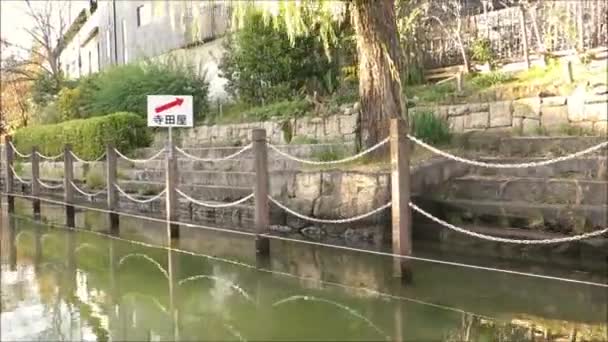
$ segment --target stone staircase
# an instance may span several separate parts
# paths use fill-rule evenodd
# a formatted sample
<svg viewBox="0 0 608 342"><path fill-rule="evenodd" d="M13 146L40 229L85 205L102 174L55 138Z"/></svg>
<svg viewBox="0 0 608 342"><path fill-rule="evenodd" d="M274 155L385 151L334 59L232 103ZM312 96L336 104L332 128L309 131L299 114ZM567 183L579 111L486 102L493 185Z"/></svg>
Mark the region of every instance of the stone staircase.
<svg viewBox="0 0 608 342"><path fill-rule="evenodd" d="M567 235L576 235L604 228L608 225L608 156L606 149L586 156L539 167L512 169L497 169L470 167L466 174L447 180L432 193L422 194L420 199L433 214L453 224L499 236L522 238L548 238ZM480 159L487 162L512 164L542 160L582 150L605 140L597 137L520 137L516 138L499 138L497 144L485 140L483 145L471 146L471 149L494 151L498 157ZM444 229L443 238L449 236L451 242L463 242L472 239ZM598 238L586 242L607 245L606 239ZM429 222L422 219L421 224Z"/></svg>

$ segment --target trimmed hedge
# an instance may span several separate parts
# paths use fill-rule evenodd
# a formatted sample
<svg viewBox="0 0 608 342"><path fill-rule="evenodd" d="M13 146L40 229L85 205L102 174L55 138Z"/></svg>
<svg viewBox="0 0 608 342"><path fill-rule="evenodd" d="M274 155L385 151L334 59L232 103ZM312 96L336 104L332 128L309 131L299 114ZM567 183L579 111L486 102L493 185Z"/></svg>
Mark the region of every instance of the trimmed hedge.
<svg viewBox="0 0 608 342"><path fill-rule="evenodd" d="M13 141L18 150L28 154L35 145L39 148L40 152L47 155L55 155L62 152L65 144L71 144L74 153L85 159L95 159L105 152L105 145L110 142L123 153L127 153L138 147L146 147L151 143L152 138L145 119L134 113L120 112L105 116L67 121L59 124L33 126L20 129L14 134Z"/></svg>

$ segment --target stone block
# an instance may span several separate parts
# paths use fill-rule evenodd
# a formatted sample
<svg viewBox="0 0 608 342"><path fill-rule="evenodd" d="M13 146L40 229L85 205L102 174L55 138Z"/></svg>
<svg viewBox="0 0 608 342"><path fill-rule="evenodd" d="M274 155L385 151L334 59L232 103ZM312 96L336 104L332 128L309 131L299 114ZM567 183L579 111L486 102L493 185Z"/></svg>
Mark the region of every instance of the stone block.
<svg viewBox="0 0 608 342"><path fill-rule="evenodd" d="M541 100L537 97L535 98L526 98L513 101L513 117L538 118L540 114Z"/></svg>
<svg viewBox="0 0 608 342"><path fill-rule="evenodd" d="M540 127L540 120L537 119L525 118L522 120L521 129L523 134L538 134Z"/></svg>
<svg viewBox="0 0 608 342"><path fill-rule="evenodd" d="M590 121L582 121L580 122L572 123L572 125L581 129L582 131L582 133L593 132L594 122Z"/></svg>
<svg viewBox="0 0 608 342"><path fill-rule="evenodd" d="M550 97L545 97L541 98L541 102L543 107L548 107L561 106L565 105L567 101L567 97L563 96L552 96Z"/></svg>
<svg viewBox="0 0 608 342"><path fill-rule="evenodd" d="M343 134L351 134L356 132L357 125L358 115L341 115L339 118L340 133Z"/></svg>
<svg viewBox="0 0 608 342"><path fill-rule="evenodd" d="M489 104L490 127L508 127L512 125L512 106L511 101L502 101L498 102L493 102Z"/></svg>
<svg viewBox="0 0 608 342"><path fill-rule="evenodd" d="M491 104L490 104L486 102L478 102L476 103L472 103L468 104L469 111L472 112L480 112L489 111L490 109Z"/></svg>
<svg viewBox="0 0 608 342"><path fill-rule="evenodd" d="M327 118L326 118L324 122L324 132L326 137L337 137L341 136L340 123L339 117L337 116L331 116Z"/></svg>
<svg viewBox="0 0 608 342"><path fill-rule="evenodd" d="M308 216L312 215L313 211L313 200L296 198L289 200L288 204L289 208L295 211L304 215ZM292 215L287 214L286 219L286 225L295 229L301 229L311 224L309 222Z"/></svg>
<svg viewBox="0 0 608 342"><path fill-rule="evenodd" d="M449 106L448 111L448 116L459 116L464 115L470 113L470 111L469 106L465 104L466 105L455 105Z"/></svg>
<svg viewBox="0 0 608 342"><path fill-rule="evenodd" d="M464 130L465 116L454 116L452 117L448 117L448 119L449 127L450 131L457 133L462 133Z"/></svg>
<svg viewBox="0 0 608 342"><path fill-rule="evenodd" d="M448 116L448 112L449 106L439 106L438 105L436 114L441 118L445 120L447 120Z"/></svg>
<svg viewBox="0 0 608 342"><path fill-rule="evenodd" d="M294 196L299 199L304 199L312 201L321 195L321 178L322 174L319 172L307 172L305 173L299 173L295 175L294 187L293 192Z"/></svg>
<svg viewBox="0 0 608 342"><path fill-rule="evenodd" d="M464 128L469 129L484 129L488 128L489 124L489 112L476 112L470 114L465 117L465 123Z"/></svg>
<svg viewBox="0 0 608 342"><path fill-rule="evenodd" d="M593 130L594 133L603 136L608 136L608 121L598 121L594 123Z"/></svg>
<svg viewBox="0 0 608 342"><path fill-rule="evenodd" d="M562 106L546 107L544 105L541 109L541 124L545 129L549 130L553 130L558 129L569 123L568 118L568 110L567 106L563 105Z"/></svg>
<svg viewBox="0 0 608 342"><path fill-rule="evenodd" d="M584 104L584 119L592 121L599 121L608 120L608 103L595 103L591 104Z"/></svg>

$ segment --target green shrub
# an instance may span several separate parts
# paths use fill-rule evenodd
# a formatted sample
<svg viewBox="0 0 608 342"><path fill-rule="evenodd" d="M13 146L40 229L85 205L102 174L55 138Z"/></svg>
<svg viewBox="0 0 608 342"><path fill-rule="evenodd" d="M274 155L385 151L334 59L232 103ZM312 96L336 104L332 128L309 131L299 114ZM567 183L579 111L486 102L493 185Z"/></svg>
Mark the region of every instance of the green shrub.
<svg viewBox="0 0 608 342"><path fill-rule="evenodd" d="M62 117L57 105L56 102L50 102L44 106L45 107L40 108L38 114L33 117L35 124L41 124L45 125L58 123L62 121Z"/></svg>
<svg viewBox="0 0 608 342"><path fill-rule="evenodd" d="M19 129L14 135L14 142L19 150L28 151L37 145L42 154L53 155L61 153L65 144L71 144L74 152L82 158L89 159L95 159L105 152L105 145L110 142L123 153L127 153L136 148L148 146L152 139L146 124L146 120L133 113L116 113L102 117L73 120L58 124L34 126Z"/></svg>
<svg viewBox="0 0 608 342"><path fill-rule="evenodd" d="M313 153L312 157L317 160L326 162L329 161L333 161L338 160L344 158L343 154L341 151L337 151L333 148L331 147L327 147Z"/></svg>
<svg viewBox="0 0 608 342"><path fill-rule="evenodd" d="M428 111L423 111L419 112L416 112L410 115L410 125L411 131L415 137L419 138L430 144L440 144L447 143L451 140L451 135L449 131L449 126L446 120L439 117L432 112Z"/></svg>
<svg viewBox="0 0 608 342"><path fill-rule="evenodd" d="M62 121L65 121L80 118L80 104L81 92L79 88L63 88L59 93L57 101L57 106L61 116Z"/></svg>
<svg viewBox="0 0 608 342"><path fill-rule="evenodd" d="M208 84L202 76L197 76L195 72L184 66L168 62L164 63L158 62L116 66L100 73L94 77L86 78L77 87L82 95L75 104L81 108L80 117L89 117L118 112L133 112L145 118L147 110L147 95L161 94L182 95L193 95L193 108L195 119L199 119L208 112Z"/></svg>
<svg viewBox="0 0 608 342"><path fill-rule="evenodd" d="M296 136L288 143L293 144L315 144L319 143L318 139L305 136Z"/></svg>

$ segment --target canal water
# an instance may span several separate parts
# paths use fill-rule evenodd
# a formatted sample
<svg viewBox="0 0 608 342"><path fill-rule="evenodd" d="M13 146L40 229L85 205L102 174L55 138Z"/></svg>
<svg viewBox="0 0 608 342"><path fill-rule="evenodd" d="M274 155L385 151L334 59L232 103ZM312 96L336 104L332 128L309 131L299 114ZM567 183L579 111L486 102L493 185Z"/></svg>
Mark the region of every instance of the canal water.
<svg viewBox="0 0 608 342"><path fill-rule="evenodd" d="M306 341L607 341L608 292L602 287L417 261L413 262L414 282L406 287L391 277L392 260L386 257L284 241L272 241L270 260L257 260L254 253L254 243L250 238L182 228L180 240L168 246L164 226L137 219L122 218L119 236L108 236L106 215L95 212L78 212L76 221L77 231L62 227L63 209L44 205L42 223L29 218L29 203L17 201L17 215L9 216L3 211L1 221L1 264L0 339L4 341L60 340L113 341ZM608 283L606 272L583 271L485 258L463 260L430 246L421 247L419 253L427 257L601 283Z"/></svg>

